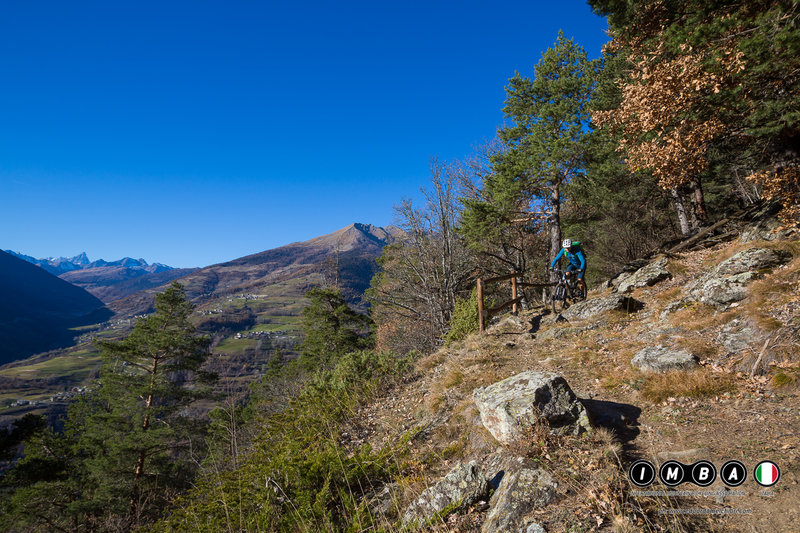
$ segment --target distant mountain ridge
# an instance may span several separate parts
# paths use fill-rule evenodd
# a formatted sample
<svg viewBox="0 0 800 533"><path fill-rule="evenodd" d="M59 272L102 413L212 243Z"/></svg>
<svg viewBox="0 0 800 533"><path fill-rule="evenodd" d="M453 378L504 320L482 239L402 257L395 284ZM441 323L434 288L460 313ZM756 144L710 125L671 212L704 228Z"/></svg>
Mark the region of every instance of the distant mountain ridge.
<svg viewBox="0 0 800 533"><path fill-rule="evenodd" d="M23 260L0 251L0 364L41 352L70 345L77 333L70 329L107 320L111 314L100 300L82 288L73 285Z"/></svg>
<svg viewBox="0 0 800 533"><path fill-rule="evenodd" d="M260 288L294 279L307 279L308 288L320 282L328 270L336 269L342 291L352 302L359 302L377 268L376 259L381 255L383 247L394 242L403 232L398 228L390 226L384 228L369 224L355 223L332 233L307 240L290 244L199 269L176 280L184 285L188 297L196 303L208 302L240 292L256 291ZM150 311L157 287L114 302L111 307L120 316L130 316ZM291 295L302 299L302 292Z"/></svg>
<svg viewBox="0 0 800 533"><path fill-rule="evenodd" d="M148 264L146 260L127 257L114 261L98 260L90 261L85 251L71 258L36 258L7 249L9 254L33 264L66 281L85 289L106 303L122 298L137 291L161 285L191 272L197 269L177 269L161 263Z"/></svg>
<svg viewBox="0 0 800 533"><path fill-rule="evenodd" d="M8 253L38 266L57 276L67 272L78 270L102 267L123 267L133 269L140 269L146 273L155 273L173 269L173 267L160 263L155 263L149 264L142 258L136 259L129 257L125 257L115 261L107 261L102 259L90 261L85 251L71 258L61 257L36 258L17 252L10 250L4 250Z"/></svg>

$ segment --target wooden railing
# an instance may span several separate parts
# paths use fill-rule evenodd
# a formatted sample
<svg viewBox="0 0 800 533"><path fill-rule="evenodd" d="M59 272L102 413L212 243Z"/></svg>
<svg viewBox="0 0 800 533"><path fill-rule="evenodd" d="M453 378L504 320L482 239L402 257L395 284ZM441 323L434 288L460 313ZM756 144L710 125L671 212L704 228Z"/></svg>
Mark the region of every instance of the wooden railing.
<svg viewBox="0 0 800 533"><path fill-rule="evenodd" d="M513 313L517 314L519 303L523 300L524 296L518 296L518 287L542 287L555 285L552 283L526 283L518 282L516 279L522 277L523 272L516 272L509 274L485 279L477 278L477 289L479 328L480 333L484 333L486 320L492 316L496 315L511 306ZM511 292L512 299L495 307L487 309L485 308L483 294L485 285L492 283L502 282L511 280Z"/></svg>

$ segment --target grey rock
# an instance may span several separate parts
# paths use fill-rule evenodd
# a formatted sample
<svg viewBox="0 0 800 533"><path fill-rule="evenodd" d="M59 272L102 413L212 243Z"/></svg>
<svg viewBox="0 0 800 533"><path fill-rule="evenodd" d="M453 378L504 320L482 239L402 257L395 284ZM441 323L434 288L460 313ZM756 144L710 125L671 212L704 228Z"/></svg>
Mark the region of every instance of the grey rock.
<svg viewBox="0 0 800 533"><path fill-rule="evenodd" d="M519 316L515 315L509 315L503 318L495 327L496 329L509 330L521 330L526 329L523 320Z"/></svg>
<svg viewBox="0 0 800 533"><path fill-rule="evenodd" d="M666 269L667 261L667 257L661 257L658 260L643 267L624 279L616 285L616 290L621 293L629 292L636 288L654 285L659 282L668 279L672 277L671 273Z"/></svg>
<svg viewBox="0 0 800 533"><path fill-rule="evenodd" d="M608 296L593 298L574 304L560 315L569 320L581 320L589 318L601 313L614 310L619 310L627 312L634 312L638 311L644 307L643 303L628 296L620 294L616 294Z"/></svg>
<svg viewBox="0 0 800 533"><path fill-rule="evenodd" d="M535 522L530 522L527 526L525 530L525 533L546 533L546 530L539 524Z"/></svg>
<svg viewBox="0 0 800 533"><path fill-rule="evenodd" d="M388 483L379 490L369 495L367 502L369 508L373 515L385 516L397 516L397 494L400 489L399 483Z"/></svg>
<svg viewBox="0 0 800 533"><path fill-rule="evenodd" d="M637 353L632 360L633 365L644 371L657 372L664 372L670 370L689 370L697 366L698 361L697 357L684 350L675 350L660 345L655 347L649 347L642 350Z"/></svg>
<svg viewBox="0 0 800 533"><path fill-rule="evenodd" d="M775 203L765 205L754 215L750 224L745 228L740 237L741 242L749 242L757 240L761 240L772 241L792 238L792 235L797 233L795 228L788 228L776 217L781 208L779 204Z"/></svg>
<svg viewBox="0 0 800 533"><path fill-rule="evenodd" d="M727 276L757 270L770 269L786 263L791 260L792 254L783 250L776 250L761 248L749 248L720 263L716 270L718 274Z"/></svg>
<svg viewBox="0 0 800 533"><path fill-rule="evenodd" d="M790 261L792 257L790 253L780 250L775 250L760 248L749 248L720 263L714 270L686 286L686 292L695 300L723 309L732 303L740 301L746 298L748 294L747 284L759 277L761 271L770 269Z"/></svg>
<svg viewBox="0 0 800 533"><path fill-rule="evenodd" d="M753 327L744 320L735 319L730 322L721 328L716 338L717 342L725 348L730 353L734 353L738 354L754 348L754 344L761 338L760 333Z"/></svg>
<svg viewBox="0 0 800 533"><path fill-rule="evenodd" d="M579 434L591 428L586 410L562 376L549 372L536 372L528 371L516 375L486 387L476 389L473 393L473 398L479 411L482 423L495 439L504 444L514 442L523 436L525 430L545 420L554 434Z"/></svg>
<svg viewBox="0 0 800 533"><path fill-rule="evenodd" d="M628 272L624 271L615 276L615 277L610 279L606 284L605 288L611 288L612 290L616 290L618 286L633 275L635 271Z"/></svg>
<svg viewBox="0 0 800 533"><path fill-rule="evenodd" d="M637 259L625 265L620 272L609 280L606 284L607 287L615 288L623 281L645 266L650 262L646 259Z"/></svg>
<svg viewBox="0 0 800 533"><path fill-rule="evenodd" d="M525 525L524 516L537 508L543 507L549 504L555 496L558 486L550 474L542 470L524 468L506 476L501 482L499 487L490 500L490 510L481 529L482 533L504 532L515 533L522 531L529 531L532 524Z"/></svg>
<svg viewBox="0 0 800 533"><path fill-rule="evenodd" d="M403 523L408 524L422 524L435 517L443 518L442 513L446 511L451 512L464 508L486 497L488 492L488 482L475 461L469 463L457 465L437 483L427 489L409 505L403 516Z"/></svg>
<svg viewBox="0 0 800 533"><path fill-rule="evenodd" d="M682 298L682 299L671 302L665 306L661 313L660 318L663 320L670 314L681 309L691 303L693 301L689 298Z"/></svg>
<svg viewBox="0 0 800 533"><path fill-rule="evenodd" d="M729 304L743 300L747 297L748 293L747 283L752 280L757 278L757 274L749 272L728 276L712 277L704 283L700 291L694 294L699 297L700 302L720 308L724 308Z"/></svg>

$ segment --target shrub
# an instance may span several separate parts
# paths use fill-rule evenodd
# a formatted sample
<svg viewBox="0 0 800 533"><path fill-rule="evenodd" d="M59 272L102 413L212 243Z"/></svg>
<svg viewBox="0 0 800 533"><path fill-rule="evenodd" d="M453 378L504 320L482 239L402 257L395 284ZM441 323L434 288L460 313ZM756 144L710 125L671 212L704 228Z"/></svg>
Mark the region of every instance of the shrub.
<svg viewBox="0 0 800 533"><path fill-rule="evenodd" d="M341 356L332 370L319 370L296 397L290 400L285 410L268 416L250 454L237 469L225 472L209 471L195 488L176 502L172 515L156 525L155 531L185 530L187 524L197 531L246 530L292 531L317 531L372 530L387 525L386 519L371 512L368 506L371 494L396 475L406 453L408 436L393 444L374 449L367 443L356 446L346 445L341 437L343 423L378 390L411 368L411 357L370 351L356 351Z"/></svg>
<svg viewBox="0 0 800 533"><path fill-rule="evenodd" d="M470 334L479 331L477 291L473 290L467 299L461 298L457 298L451 318L450 328L444 338L447 345L465 338Z"/></svg>

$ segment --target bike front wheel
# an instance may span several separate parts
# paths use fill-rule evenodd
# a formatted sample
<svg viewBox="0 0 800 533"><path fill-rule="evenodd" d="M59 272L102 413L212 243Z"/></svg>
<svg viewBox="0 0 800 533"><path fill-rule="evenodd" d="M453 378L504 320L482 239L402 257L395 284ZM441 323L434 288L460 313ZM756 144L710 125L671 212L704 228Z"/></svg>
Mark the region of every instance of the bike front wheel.
<svg viewBox="0 0 800 533"><path fill-rule="evenodd" d="M569 305L568 298L569 300L569 292L567 288L563 285L559 285L555 289L551 298L551 302L553 313L557 315L561 314Z"/></svg>

